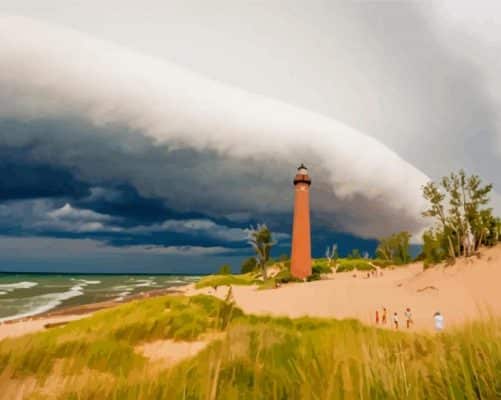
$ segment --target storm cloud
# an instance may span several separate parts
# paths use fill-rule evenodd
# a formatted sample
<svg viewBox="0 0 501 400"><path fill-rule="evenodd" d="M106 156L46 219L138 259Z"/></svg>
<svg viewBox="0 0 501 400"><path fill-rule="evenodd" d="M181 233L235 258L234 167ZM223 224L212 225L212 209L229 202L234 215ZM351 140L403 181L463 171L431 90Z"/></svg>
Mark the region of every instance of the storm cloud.
<svg viewBox="0 0 501 400"><path fill-rule="evenodd" d="M77 179L97 185L112 181L121 181L132 185L144 196L164 199L172 208L182 211L204 210L205 214L221 217L230 214L248 212L273 218L273 214L290 211L292 198L290 179L297 163L304 162L310 166L314 181L312 200L315 212L323 216L325 225L366 237L372 237L400 229L419 230L422 226L420 212L423 206L419 191L427 177L380 142L332 119L267 98L251 94L201 77L168 63L145 56L68 29L52 26L25 18L3 17L0 24L0 59L4 67L0 75L0 117L16 127L12 130L2 129L1 142L2 148L21 149L28 159L58 168L70 169Z"/></svg>

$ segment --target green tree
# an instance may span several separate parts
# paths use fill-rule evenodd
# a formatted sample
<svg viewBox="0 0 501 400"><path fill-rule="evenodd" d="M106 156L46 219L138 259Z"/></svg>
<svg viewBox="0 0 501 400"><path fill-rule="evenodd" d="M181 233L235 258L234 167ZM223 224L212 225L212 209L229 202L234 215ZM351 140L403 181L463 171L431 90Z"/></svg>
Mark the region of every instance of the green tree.
<svg viewBox="0 0 501 400"><path fill-rule="evenodd" d="M388 237L380 239L376 250L376 254L378 258L389 261L393 262L396 264L403 264L408 263L411 259L409 251L409 243L411 235L407 232L403 231L402 232L396 233Z"/></svg>
<svg viewBox="0 0 501 400"><path fill-rule="evenodd" d="M440 232L436 232L431 229L424 232L423 237L422 257L423 259L425 268L431 264L435 264L441 261L447 256L447 252L444 248L444 239Z"/></svg>
<svg viewBox="0 0 501 400"><path fill-rule="evenodd" d="M249 257L242 262L240 272L243 274L247 273L252 272L256 269L257 263L256 258L254 257Z"/></svg>
<svg viewBox="0 0 501 400"><path fill-rule="evenodd" d="M232 270L230 265L228 264L223 264L219 269L217 274L220 275L228 275L232 274Z"/></svg>
<svg viewBox="0 0 501 400"><path fill-rule="evenodd" d="M262 274L263 280L267 280L267 262L270 257L271 248L275 243L273 240L271 232L265 224L261 224L255 228L251 227L249 230L249 243L253 248L256 254L256 260Z"/></svg>
<svg viewBox="0 0 501 400"><path fill-rule="evenodd" d="M499 239L498 219L492 215L492 209L488 206L490 193L492 189L492 184L483 184L479 176L475 175L469 176L461 169L458 173L452 173L448 176L443 177L438 183L430 182L423 187L423 195L429 204L428 209L423 212L423 216L434 219L436 225L425 233L428 246L440 246L427 254L431 257L429 262L435 262L438 255L453 259L458 256L471 254L471 250L475 250L484 245L495 245Z"/></svg>
<svg viewBox="0 0 501 400"><path fill-rule="evenodd" d="M362 256L360 252L360 250L355 248L356 249L352 249L350 253L347 256L348 259L358 259L362 258Z"/></svg>

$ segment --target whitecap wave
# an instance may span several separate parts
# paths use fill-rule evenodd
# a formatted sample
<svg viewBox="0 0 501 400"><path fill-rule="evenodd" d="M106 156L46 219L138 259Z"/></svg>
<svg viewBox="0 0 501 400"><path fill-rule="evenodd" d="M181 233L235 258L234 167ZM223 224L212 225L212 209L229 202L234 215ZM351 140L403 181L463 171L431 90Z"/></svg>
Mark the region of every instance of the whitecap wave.
<svg viewBox="0 0 501 400"><path fill-rule="evenodd" d="M134 286L138 287L148 287L156 285L156 284L153 279L144 279L142 280L136 280L136 282L140 282Z"/></svg>
<svg viewBox="0 0 501 400"><path fill-rule="evenodd" d="M78 281L86 285L92 285L99 284L102 282L99 280L89 280L81 279Z"/></svg>
<svg viewBox="0 0 501 400"><path fill-rule="evenodd" d="M0 289L9 291L17 289L25 289L33 287L39 284L37 282L23 281L19 282L7 284L0 284Z"/></svg>
<svg viewBox="0 0 501 400"><path fill-rule="evenodd" d="M23 305L22 310L17 314L2 318L0 318L0 322L3 322L15 319L33 316L51 310L63 303L62 302L71 298L83 295L83 289L82 285L75 285L65 292L51 293L35 296L26 299L27 302Z"/></svg>
<svg viewBox="0 0 501 400"><path fill-rule="evenodd" d="M128 290L121 292L116 295L119 296L115 298L114 301L119 301L123 300L126 296L130 295L130 294L132 290Z"/></svg>

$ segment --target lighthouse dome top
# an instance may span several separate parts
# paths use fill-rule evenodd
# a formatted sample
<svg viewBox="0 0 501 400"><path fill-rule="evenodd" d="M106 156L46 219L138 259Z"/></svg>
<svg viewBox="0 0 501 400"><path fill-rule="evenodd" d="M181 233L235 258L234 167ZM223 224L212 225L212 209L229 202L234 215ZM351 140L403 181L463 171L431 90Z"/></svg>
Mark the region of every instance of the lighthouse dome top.
<svg viewBox="0 0 501 400"><path fill-rule="evenodd" d="M303 175L308 175L308 171L306 167L302 162L301 165L297 168L298 172L298 174Z"/></svg>
<svg viewBox="0 0 501 400"><path fill-rule="evenodd" d="M295 176L293 181L294 185L296 185L300 183L304 184L311 185L311 180L308 174L308 169L302 164L297 168L297 172Z"/></svg>

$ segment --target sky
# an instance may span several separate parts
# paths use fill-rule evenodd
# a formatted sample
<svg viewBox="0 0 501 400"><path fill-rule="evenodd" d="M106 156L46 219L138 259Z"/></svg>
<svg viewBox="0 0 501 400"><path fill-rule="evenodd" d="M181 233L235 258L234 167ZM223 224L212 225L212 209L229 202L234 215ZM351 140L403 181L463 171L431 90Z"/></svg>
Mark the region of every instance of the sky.
<svg viewBox="0 0 501 400"><path fill-rule="evenodd" d="M501 66L501 6L494 2L443 1L439 2L215 1L54 1L0 0L0 270L21 271L89 272L206 273L227 262L237 271L242 259L252 254L247 241L247 228L265 222L276 235L275 256L289 253L293 200L292 177L301 161L308 166L313 182L311 189L312 243L314 256L323 256L326 246L336 242L343 255L355 247L373 253L379 237L401 230L411 231L415 243L428 223L420 216L424 206L420 186L462 167L501 188L501 176L496 169L501 157L501 79L497 74ZM500 194L493 192L494 210L501 211Z"/></svg>

